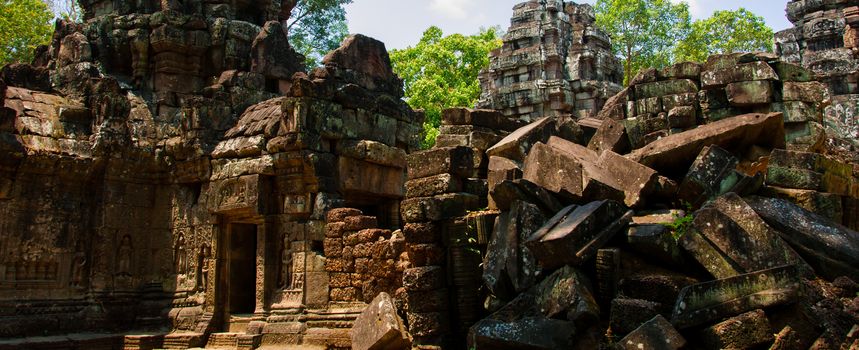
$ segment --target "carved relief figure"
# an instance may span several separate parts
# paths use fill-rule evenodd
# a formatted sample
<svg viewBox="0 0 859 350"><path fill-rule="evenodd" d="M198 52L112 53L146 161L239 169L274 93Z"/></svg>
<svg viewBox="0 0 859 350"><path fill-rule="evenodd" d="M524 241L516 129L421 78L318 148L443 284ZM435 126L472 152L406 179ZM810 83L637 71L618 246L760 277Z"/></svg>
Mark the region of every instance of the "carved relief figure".
<svg viewBox="0 0 859 350"><path fill-rule="evenodd" d="M122 239L117 253L118 255L117 273L119 274L130 275L131 270L132 246L132 241L130 235L125 235Z"/></svg>
<svg viewBox="0 0 859 350"><path fill-rule="evenodd" d="M197 290L205 292L208 286L208 281L209 263L211 252L211 248L205 243L201 246L200 250L197 267L198 271L197 276Z"/></svg>
<svg viewBox="0 0 859 350"><path fill-rule="evenodd" d="M174 260L177 274L183 274L187 273L187 258L185 246L185 241L183 235L180 235L174 247Z"/></svg>
<svg viewBox="0 0 859 350"><path fill-rule="evenodd" d="M78 242L74 255L72 266L72 271L70 283L72 287L83 287L84 270L86 266L87 262L86 254L83 250L81 242Z"/></svg>

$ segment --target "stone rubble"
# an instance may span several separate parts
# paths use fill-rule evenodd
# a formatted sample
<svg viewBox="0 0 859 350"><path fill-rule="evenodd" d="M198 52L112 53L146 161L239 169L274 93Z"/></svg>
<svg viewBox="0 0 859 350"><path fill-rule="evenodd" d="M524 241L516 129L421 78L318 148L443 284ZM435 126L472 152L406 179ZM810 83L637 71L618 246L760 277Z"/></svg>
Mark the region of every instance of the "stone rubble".
<svg viewBox="0 0 859 350"><path fill-rule="evenodd" d="M515 6L511 27L480 79L484 90L478 108L445 109L435 147L418 150L423 114L409 109L383 43L356 33L323 59L323 66L304 73L300 57L291 48L281 24L296 2L238 3L84 1L86 24L58 23L51 47L44 47L33 64L7 65L0 72L0 311L0 349L63 348L109 349L314 347L336 349L506 349L851 348L859 344L859 164L845 154L850 129L823 118L831 101L852 92L852 52L832 43L855 38L859 11L843 2L790 1L788 15L801 29L777 36L780 53L715 54L704 63L684 63L640 72L625 89L606 35L595 28L592 7L553 0L529 1ZM837 53L836 66L823 67Z"/></svg>

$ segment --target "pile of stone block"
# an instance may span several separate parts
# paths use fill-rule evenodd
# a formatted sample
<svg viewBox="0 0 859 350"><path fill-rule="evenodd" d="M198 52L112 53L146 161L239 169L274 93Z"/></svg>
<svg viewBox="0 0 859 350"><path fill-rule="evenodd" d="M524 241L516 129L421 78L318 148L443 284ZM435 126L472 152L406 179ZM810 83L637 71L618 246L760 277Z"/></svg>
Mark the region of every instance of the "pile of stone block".
<svg viewBox="0 0 859 350"><path fill-rule="evenodd" d="M823 110L829 103L829 94L822 83L813 80L813 73L797 65L779 60L775 55L763 53L712 55L704 64L684 62L660 69L645 69L632 79L629 86L611 99L597 117L604 122L598 122L595 133L601 136L595 142L605 143L602 147L638 149L658 139L732 116L748 113L782 112L784 116L784 128L789 149L805 151L819 151L823 149L825 138L823 123ZM602 126L606 119L617 120L623 127L623 131L608 132L607 128L617 128L613 122ZM625 138L613 136L620 133L625 133Z"/></svg>
<svg viewBox="0 0 859 350"><path fill-rule="evenodd" d="M510 26L503 38L503 46L490 53L490 66L479 75L482 93L477 107L495 109L512 118L530 122L545 116L557 116L563 114L572 114L578 117L590 116L598 111L609 97L621 89L623 71L619 60L611 54L610 37L595 25L595 15L591 5L554 0L546 1L530 0L514 6Z"/></svg>
<svg viewBox="0 0 859 350"><path fill-rule="evenodd" d="M390 230L378 229L378 225L375 217L363 215L360 210L348 208L331 209L327 214L326 237L324 241L325 269L329 274L329 300L333 302L348 302L361 301L369 303L380 293L394 294L401 285L403 272L406 265L404 253L406 245L401 233L393 234Z"/></svg>
<svg viewBox="0 0 859 350"><path fill-rule="evenodd" d="M614 151L608 140L593 148L558 136L550 117L527 125L490 148L489 192L499 213L483 259L486 317L473 325L467 339L470 349L523 348L541 349L615 347L625 349L655 348L678 349L688 344L706 349L787 346L856 345L852 326L859 322L856 250L859 246L859 233L843 225L843 203L857 183L851 166L821 154L786 149L785 129L791 126L781 112L732 115L667 133L634 150ZM612 139L612 130L602 130L592 138Z"/></svg>

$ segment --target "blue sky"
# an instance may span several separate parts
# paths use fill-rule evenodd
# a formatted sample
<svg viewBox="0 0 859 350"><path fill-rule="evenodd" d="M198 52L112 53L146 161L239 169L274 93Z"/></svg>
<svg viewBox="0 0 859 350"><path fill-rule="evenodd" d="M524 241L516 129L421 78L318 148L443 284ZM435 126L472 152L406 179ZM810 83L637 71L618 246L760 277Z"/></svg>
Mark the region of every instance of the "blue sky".
<svg viewBox="0 0 859 350"><path fill-rule="evenodd" d="M425 28L434 25L440 27L445 34L459 33L466 34L476 33L481 27L500 25L505 31L508 26L513 6L525 0L355 0L352 4L346 6L350 32L364 34L385 42L387 48L403 48L416 44ZM743 7L765 19L768 25L776 31L788 28L792 26L785 16L786 0L685 0L690 6L690 10L693 20L708 17L716 10L733 9ZM595 0L579 1L593 4Z"/></svg>

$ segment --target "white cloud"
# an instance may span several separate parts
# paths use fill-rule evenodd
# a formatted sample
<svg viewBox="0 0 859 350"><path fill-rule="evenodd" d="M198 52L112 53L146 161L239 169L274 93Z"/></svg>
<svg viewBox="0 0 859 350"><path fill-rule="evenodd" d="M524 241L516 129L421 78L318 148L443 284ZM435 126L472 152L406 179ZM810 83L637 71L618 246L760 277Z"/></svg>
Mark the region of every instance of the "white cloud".
<svg viewBox="0 0 859 350"><path fill-rule="evenodd" d="M432 0L429 7L434 11L446 17L453 19L464 19L468 17L470 5L473 3L473 0Z"/></svg>

